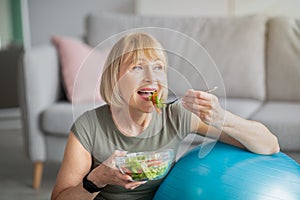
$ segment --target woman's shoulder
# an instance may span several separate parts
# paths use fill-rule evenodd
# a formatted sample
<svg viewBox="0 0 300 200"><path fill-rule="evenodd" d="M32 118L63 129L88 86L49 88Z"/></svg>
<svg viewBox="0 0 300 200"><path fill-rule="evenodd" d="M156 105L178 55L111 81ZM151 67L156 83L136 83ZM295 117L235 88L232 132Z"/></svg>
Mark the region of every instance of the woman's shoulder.
<svg viewBox="0 0 300 200"><path fill-rule="evenodd" d="M83 111L79 116L74 119L76 119L75 122L82 121L92 121L102 116L107 116L109 113L109 106L106 104L93 108Z"/></svg>
<svg viewBox="0 0 300 200"><path fill-rule="evenodd" d="M93 109L94 110L90 110L89 112L94 114L97 119L107 119L107 117L111 115L111 113L110 108L108 104L103 104L105 105L102 105Z"/></svg>
<svg viewBox="0 0 300 200"><path fill-rule="evenodd" d="M107 104L103 104L103 105L95 107L96 108L89 109L85 111L82 115L88 116L92 116L96 114L108 114L110 112L109 105Z"/></svg>
<svg viewBox="0 0 300 200"><path fill-rule="evenodd" d="M104 104L102 105L97 107L93 109L96 113L97 112L105 113L109 112L110 109L108 104Z"/></svg>

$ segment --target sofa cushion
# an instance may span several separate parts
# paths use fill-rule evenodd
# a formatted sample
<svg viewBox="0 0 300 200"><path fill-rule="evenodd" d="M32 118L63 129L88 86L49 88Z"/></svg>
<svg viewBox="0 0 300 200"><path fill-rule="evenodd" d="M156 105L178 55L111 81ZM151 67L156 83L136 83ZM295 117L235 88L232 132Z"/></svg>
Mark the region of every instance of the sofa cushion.
<svg viewBox="0 0 300 200"><path fill-rule="evenodd" d="M277 100L300 101L300 90L294 88L300 85L300 20L296 20L293 18L281 17L277 17L269 20L269 27L267 45L267 63L267 98L270 100Z"/></svg>
<svg viewBox="0 0 300 200"><path fill-rule="evenodd" d="M80 116L84 111L91 109L104 104L105 103L101 103L97 105L89 104L72 104L68 102L60 102L50 106L41 114L41 128L44 132L48 134L55 135L67 136L70 131L70 128L76 118ZM226 109L231 112L245 118L249 118L258 108L262 103L259 101L247 99L240 99L226 98ZM220 98L221 105L225 108L225 99Z"/></svg>
<svg viewBox="0 0 300 200"><path fill-rule="evenodd" d="M96 105L87 103L88 104L72 104L68 102L59 102L50 106L41 113L40 124L41 128L46 134L57 135L66 136L69 134L71 126L75 120L77 118L85 111L96 107L97 106L103 105L105 103L100 103Z"/></svg>
<svg viewBox="0 0 300 200"><path fill-rule="evenodd" d="M232 98L219 98L219 101L222 107L236 115L237 115L246 119L248 119L260 108L263 103L261 101L250 99Z"/></svg>
<svg viewBox="0 0 300 200"><path fill-rule="evenodd" d="M265 96L265 65L264 61L265 51L265 30L266 18L259 16L250 16L235 18L173 17L156 17L132 15L112 14L105 13L97 15L90 15L87 20L87 41L91 46L110 44L108 37L112 41L119 37L115 35L128 29L146 27L157 27L135 30L140 31L149 32L157 38L163 45L172 58L169 58L169 64L180 74L184 76L180 79L176 76L169 75L169 85L176 85L183 85L187 79L189 86L195 89L207 89L207 86L212 87L216 85L221 89L224 83L225 93L222 89L215 92L220 96L225 96L237 98L250 98L260 100L264 100ZM175 91L178 93L183 93L186 91ZM180 62L172 62L177 59ZM182 86L183 89L187 88Z"/></svg>
<svg viewBox="0 0 300 200"><path fill-rule="evenodd" d="M77 103L83 103L92 102L96 101L103 102L103 101L100 95L100 86L99 81L102 71L108 52L104 51L97 50L93 51L93 48L76 39L62 36L53 36L52 41L55 45L58 52L61 65L62 76L67 98L70 102Z"/></svg>
<svg viewBox="0 0 300 200"><path fill-rule="evenodd" d="M282 150L299 150L300 146L300 103L286 102L278 102L274 101L272 102L268 102L264 105L262 107L256 114L251 117L251 119L262 122L264 124L269 128L271 132L278 136L279 142Z"/></svg>

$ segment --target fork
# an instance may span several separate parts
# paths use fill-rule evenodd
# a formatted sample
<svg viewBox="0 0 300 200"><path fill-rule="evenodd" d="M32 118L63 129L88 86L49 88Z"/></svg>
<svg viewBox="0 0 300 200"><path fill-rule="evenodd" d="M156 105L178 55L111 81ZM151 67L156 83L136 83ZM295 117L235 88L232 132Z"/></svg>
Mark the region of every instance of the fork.
<svg viewBox="0 0 300 200"><path fill-rule="evenodd" d="M167 105L172 104L177 101L181 99L183 96L176 96L174 100L173 98L175 97L172 98L171 96L171 99L167 99L167 101L163 103L163 104ZM210 93L214 91L219 87L216 86L211 89L205 90L204 92Z"/></svg>

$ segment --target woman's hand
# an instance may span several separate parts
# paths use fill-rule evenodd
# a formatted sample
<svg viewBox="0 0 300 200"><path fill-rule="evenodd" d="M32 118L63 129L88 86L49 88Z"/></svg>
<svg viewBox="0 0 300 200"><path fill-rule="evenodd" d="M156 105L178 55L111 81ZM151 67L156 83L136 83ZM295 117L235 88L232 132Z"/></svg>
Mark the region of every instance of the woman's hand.
<svg viewBox="0 0 300 200"><path fill-rule="evenodd" d="M132 179L129 175L123 174L116 168L115 163L115 157L118 156L122 156L126 155L126 151L120 151L116 150L110 157L96 168L91 171L88 177L88 179L92 181L94 183L99 187L104 187L108 184L113 185L118 185L122 186L127 189L134 189L139 186L147 182L145 181L137 181L133 182Z"/></svg>
<svg viewBox="0 0 300 200"><path fill-rule="evenodd" d="M210 93L202 91L197 91L190 89L186 92L186 94L182 99L182 103L185 108L193 113L201 119L204 123L213 125L220 128L222 125L224 121L225 114L225 110L220 106L218 99L216 96Z"/></svg>
<svg viewBox="0 0 300 200"><path fill-rule="evenodd" d="M209 134L210 137L221 140L223 142L234 145L243 147L255 153L268 155L276 153L280 150L278 142L277 137L270 132L267 127L260 123L255 121L249 120L244 119L225 110L221 107L216 96L210 93L201 91L188 90L186 94L182 99L182 104L185 108L193 113L202 120L205 124L214 126L210 128L208 133L208 126L206 127L200 124L194 129L201 133Z"/></svg>

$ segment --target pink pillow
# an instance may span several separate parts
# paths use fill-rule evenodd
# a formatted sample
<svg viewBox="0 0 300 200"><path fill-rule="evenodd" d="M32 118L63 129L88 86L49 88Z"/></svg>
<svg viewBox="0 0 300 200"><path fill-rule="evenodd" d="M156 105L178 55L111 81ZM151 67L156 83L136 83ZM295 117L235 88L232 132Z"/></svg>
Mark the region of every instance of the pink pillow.
<svg viewBox="0 0 300 200"><path fill-rule="evenodd" d="M91 47L76 39L66 37L58 36L53 36L51 40L55 45L59 55L64 87L65 87L66 95L68 100L73 103L84 103L91 102L102 103L103 101L101 98L99 89L100 85L100 80L102 71L106 58L108 54L108 51L101 51L94 49L94 51Z"/></svg>

